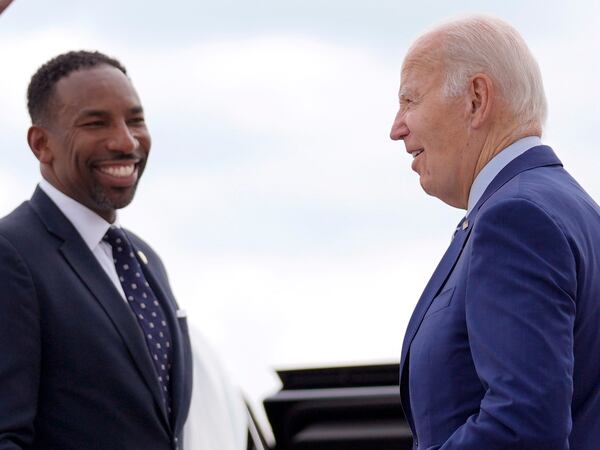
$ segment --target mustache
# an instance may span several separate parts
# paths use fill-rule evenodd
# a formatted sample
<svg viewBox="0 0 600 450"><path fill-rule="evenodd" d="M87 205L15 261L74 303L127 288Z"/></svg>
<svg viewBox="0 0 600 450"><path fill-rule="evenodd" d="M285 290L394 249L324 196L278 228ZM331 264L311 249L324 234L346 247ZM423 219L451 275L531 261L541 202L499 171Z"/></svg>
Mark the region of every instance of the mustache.
<svg viewBox="0 0 600 450"><path fill-rule="evenodd" d="M112 151L111 157L105 158L100 161L116 161L133 162L135 163L144 161L146 159L145 156L128 153L124 153L119 151Z"/></svg>

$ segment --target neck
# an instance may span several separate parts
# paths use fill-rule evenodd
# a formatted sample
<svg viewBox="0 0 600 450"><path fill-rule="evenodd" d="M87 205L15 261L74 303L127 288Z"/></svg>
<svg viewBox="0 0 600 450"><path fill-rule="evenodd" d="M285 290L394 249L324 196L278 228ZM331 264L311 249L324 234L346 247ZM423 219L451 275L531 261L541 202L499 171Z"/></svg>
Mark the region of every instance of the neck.
<svg viewBox="0 0 600 450"><path fill-rule="evenodd" d="M496 120L492 123L497 124L487 129L478 129L476 135L472 135L470 140L466 147L465 157L467 161L464 167L464 177L465 183L462 184L459 196L452 201L444 200L449 204L458 208L467 209L469 195L473 182L477 176L485 166L490 161L499 153L511 144L520 139L527 136L541 136L541 127L536 125L530 126L525 126L518 124L513 120L509 122L505 120Z"/></svg>
<svg viewBox="0 0 600 450"><path fill-rule="evenodd" d="M500 127L496 127L490 131L485 135L479 156L476 163L473 175L473 181L489 161L490 161L499 153L513 143L522 138L529 136L541 136L541 127L533 126L524 127L513 123L511 127L504 124Z"/></svg>

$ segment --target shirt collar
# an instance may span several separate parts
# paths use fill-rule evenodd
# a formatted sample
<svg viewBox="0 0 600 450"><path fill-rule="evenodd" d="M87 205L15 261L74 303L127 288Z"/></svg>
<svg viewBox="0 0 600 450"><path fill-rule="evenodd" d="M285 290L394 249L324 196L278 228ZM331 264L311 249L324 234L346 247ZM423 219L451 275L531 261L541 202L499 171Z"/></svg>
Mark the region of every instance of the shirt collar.
<svg viewBox="0 0 600 450"><path fill-rule="evenodd" d="M530 148L541 145L541 138L537 136L527 136L516 141L501 151L490 160L483 168L476 177L471 187L468 202L467 216L469 215L489 185L502 169L512 161Z"/></svg>
<svg viewBox="0 0 600 450"><path fill-rule="evenodd" d="M38 185L56 205L72 224L81 236L88 247L93 251L99 244L111 225L119 227L118 217L112 225L97 214L75 200L60 191L43 178Z"/></svg>

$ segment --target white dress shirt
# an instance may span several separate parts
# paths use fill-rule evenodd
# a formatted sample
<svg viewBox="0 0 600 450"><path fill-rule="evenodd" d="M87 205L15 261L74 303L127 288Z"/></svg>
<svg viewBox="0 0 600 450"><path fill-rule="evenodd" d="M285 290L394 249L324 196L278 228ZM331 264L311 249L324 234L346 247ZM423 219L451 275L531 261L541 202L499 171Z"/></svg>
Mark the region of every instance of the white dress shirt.
<svg viewBox="0 0 600 450"><path fill-rule="evenodd" d="M188 419L184 427L184 440L186 448L190 450L246 450L248 426L248 416L241 392L230 380L210 346L193 324L190 328L190 337L192 345L193 369L193 384L192 399ZM44 179L38 185L50 198L73 225L118 290L126 301L114 264L111 245L101 239L111 226L121 227L118 220L111 224L89 209L61 192Z"/></svg>
<svg viewBox="0 0 600 450"><path fill-rule="evenodd" d="M529 149L533 147L541 145L541 138L537 136L527 136L516 141L501 151L488 162L476 177L471 187L468 202L467 217L469 215L487 188L493 180L506 165Z"/></svg>
<svg viewBox="0 0 600 450"><path fill-rule="evenodd" d="M97 214L75 200L69 197L57 189L43 178L38 185L56 205L67 218L75 228L100 264L121 295L124 301L126 297L123 290L116 271L113 259L112 248L108 243L102 240L111 225L120 227L117 218L112 225Z"/></svg>

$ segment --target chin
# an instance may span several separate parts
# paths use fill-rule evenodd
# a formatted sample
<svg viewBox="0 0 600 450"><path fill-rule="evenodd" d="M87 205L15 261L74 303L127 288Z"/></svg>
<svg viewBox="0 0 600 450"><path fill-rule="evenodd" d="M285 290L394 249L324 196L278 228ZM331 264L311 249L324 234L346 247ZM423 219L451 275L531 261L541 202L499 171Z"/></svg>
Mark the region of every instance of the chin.
<svg viewBox="0 0 600 450"><path fill-rule="evenodd" d="M122 188L110 188L108 191L100 188L95 190L93 198L96 205L99 210L108 211L114 211L128 206L133 200L136 190L137 185L132 187Z"/></svg>
<svg viewBox="0 0 600 450"><path fill-rule="evenodd" d="M132 202L134 197L135 191L131 192L126 195L109 198L110 208L116 210L121 209L127 206Z"/></svg>
<svg viewBox="0 0 600 450"><path fill-rule="evenodd" d="M430 195L435 196L431 188L431 185L426 181L428 180L424 180L421 177L420 182L421 187L426 194Z"/></svg>

